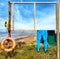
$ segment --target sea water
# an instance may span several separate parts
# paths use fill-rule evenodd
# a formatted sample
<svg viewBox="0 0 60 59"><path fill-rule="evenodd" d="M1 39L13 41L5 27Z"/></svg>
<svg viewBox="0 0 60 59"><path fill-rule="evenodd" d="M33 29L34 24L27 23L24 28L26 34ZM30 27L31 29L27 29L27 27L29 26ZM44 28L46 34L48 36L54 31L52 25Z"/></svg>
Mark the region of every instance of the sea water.
<svg viewBox="0 0 60 59"><path fill-rule="evenodd" d="M14 38L17 37L16 35L25 34L36 34L36 32L11 32L11 36L15 35L14 37ZM8 32L0 32L0 41L4 38L8 37ZM19 37L20 37L20 36L19 35ZM21 37L22 37L22 36L21 35Z"/></svg>

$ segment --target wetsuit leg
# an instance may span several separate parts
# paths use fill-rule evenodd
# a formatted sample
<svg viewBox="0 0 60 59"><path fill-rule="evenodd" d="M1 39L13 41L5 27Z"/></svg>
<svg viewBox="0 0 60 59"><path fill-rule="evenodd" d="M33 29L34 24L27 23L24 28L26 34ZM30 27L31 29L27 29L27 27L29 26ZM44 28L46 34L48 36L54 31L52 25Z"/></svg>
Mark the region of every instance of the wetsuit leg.
<svg viewBox="0 0 60 59"><path fill-rule="evenodd" d="M48 37L48 32L46 31L44 31L42 37L43 35L44 45L44 49L45 53L46 51L49 46L47 39Z"/></svg>
<svg viewBox="0 0 60 59"><path fill-rule="evenodd" d="M37 51L40 51L40 46L41 38L41 34L38 30L37 32L37 36L36 45Z"/></svg>

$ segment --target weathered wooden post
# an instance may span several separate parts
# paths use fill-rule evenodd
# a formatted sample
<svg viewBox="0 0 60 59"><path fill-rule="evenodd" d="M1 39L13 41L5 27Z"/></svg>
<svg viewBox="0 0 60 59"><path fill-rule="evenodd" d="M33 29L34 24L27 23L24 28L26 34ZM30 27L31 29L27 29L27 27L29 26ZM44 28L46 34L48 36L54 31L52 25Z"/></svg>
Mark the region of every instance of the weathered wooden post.
<svg viewBox="0 0 60 59"><path fill-rule="evenodd" d="M56 2L56 26L57 38L57 59L59 59L59 4L60 3Z"/></svg>
<svg viewBox="0 0 60 59"><path fill-rule="evenodd" d="M9 21L8 26L8 37L11 37L11 25L10 27L11 19L11 15L10 17L11 13L10 11L11 9L10 0L8 3L8 23ZM8 59L10 59L10 52L8 52Z"/></svg>
<svg viewBox="0 0 60 59"><path fill-rule="evenodd" d="M8 23L9 21L8 26L8 37L11 37L11 25L10 27L11 21L11 10L10 12L11 8L10 2L8 2L8 6L9 4L8 9Z"/></svg>
<svg viewBox="0 0 60 59"><path fill-rule="evenodd" d="M11 38L11 3L10 2L8 2L8 20L7 23L5 24L8 31L8 37L7 38L5 38L1 41L1 49L2 49L8 53L8 58L7 59L10 59L10 52L13 51L16 45L15 40L13 38ZM4 45L5 42L5 45ZM8 44L7 43L8 43ZM6 45L7 44L7 45Z"/></svg>

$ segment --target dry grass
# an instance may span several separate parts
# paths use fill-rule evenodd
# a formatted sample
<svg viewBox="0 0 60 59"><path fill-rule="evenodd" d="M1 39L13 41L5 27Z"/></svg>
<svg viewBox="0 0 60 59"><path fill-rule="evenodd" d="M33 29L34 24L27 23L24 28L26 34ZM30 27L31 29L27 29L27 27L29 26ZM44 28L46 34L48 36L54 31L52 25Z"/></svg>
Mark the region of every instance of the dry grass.
<svg viewBox="0 0 60 59"><path fill-rule="evenodd" d="M22 41L20 40L27 42L27 44L22 44L22 46L19 50L17 46L16 47L13 53L12 51L10 55L11 57L11 59L57 59L57 46L52 46L51 44L51 46L47 51L45 54L43 47L44 48L43 44L42 43L40 52L37 52L36 47L36 42L34 40L36 37L33 35L31 35L28 39L28 37L24 39L19 40L18 42ZM7 59L8 54L7 56L7 54L8 53L0 50L0 59ZM30 40L29 41L29 39L30 39Z"/></svg>
<svg viewBox="0 0 60 59"><path fill-rule="evenodd" d="M41 49L40 52L37 52L36 48L35 41L31 42L27 43L29 44L22 44L22 47L19 49L16 47L13 53L11 51L11 59L56 59L56 52L57 54L56 46L52 46L48 49L46 53L45 53L43 49L43 45L41 45ZM7 53L2 51L1 53L0 51L0 59L2 59L6 58L7 59Z"/></svg>

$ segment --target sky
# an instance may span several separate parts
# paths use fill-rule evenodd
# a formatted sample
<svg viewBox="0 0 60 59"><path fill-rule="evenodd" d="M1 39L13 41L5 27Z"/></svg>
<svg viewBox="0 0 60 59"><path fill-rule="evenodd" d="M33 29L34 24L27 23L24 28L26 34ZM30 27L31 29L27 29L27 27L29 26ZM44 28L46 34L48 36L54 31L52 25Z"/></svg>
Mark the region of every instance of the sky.
<svg viewBox="0 0 60 59"><path fill-rule="evenodd" d="M56 14L56 5L52 4L36 4L36 30L56 30L56 16L55 18ZM24 30L34 30L34 5L32 4L15 4L14 7L14 29L19 30L19 29ZM8 0L0 0L0 31L2 31L6 30L5 25L4 25L6 20L8 20ZM41 2L39 1L44 2L46 1L47 2L53 2L54 1L55 2L57 0L9 0L12 2Z"/></svg>

